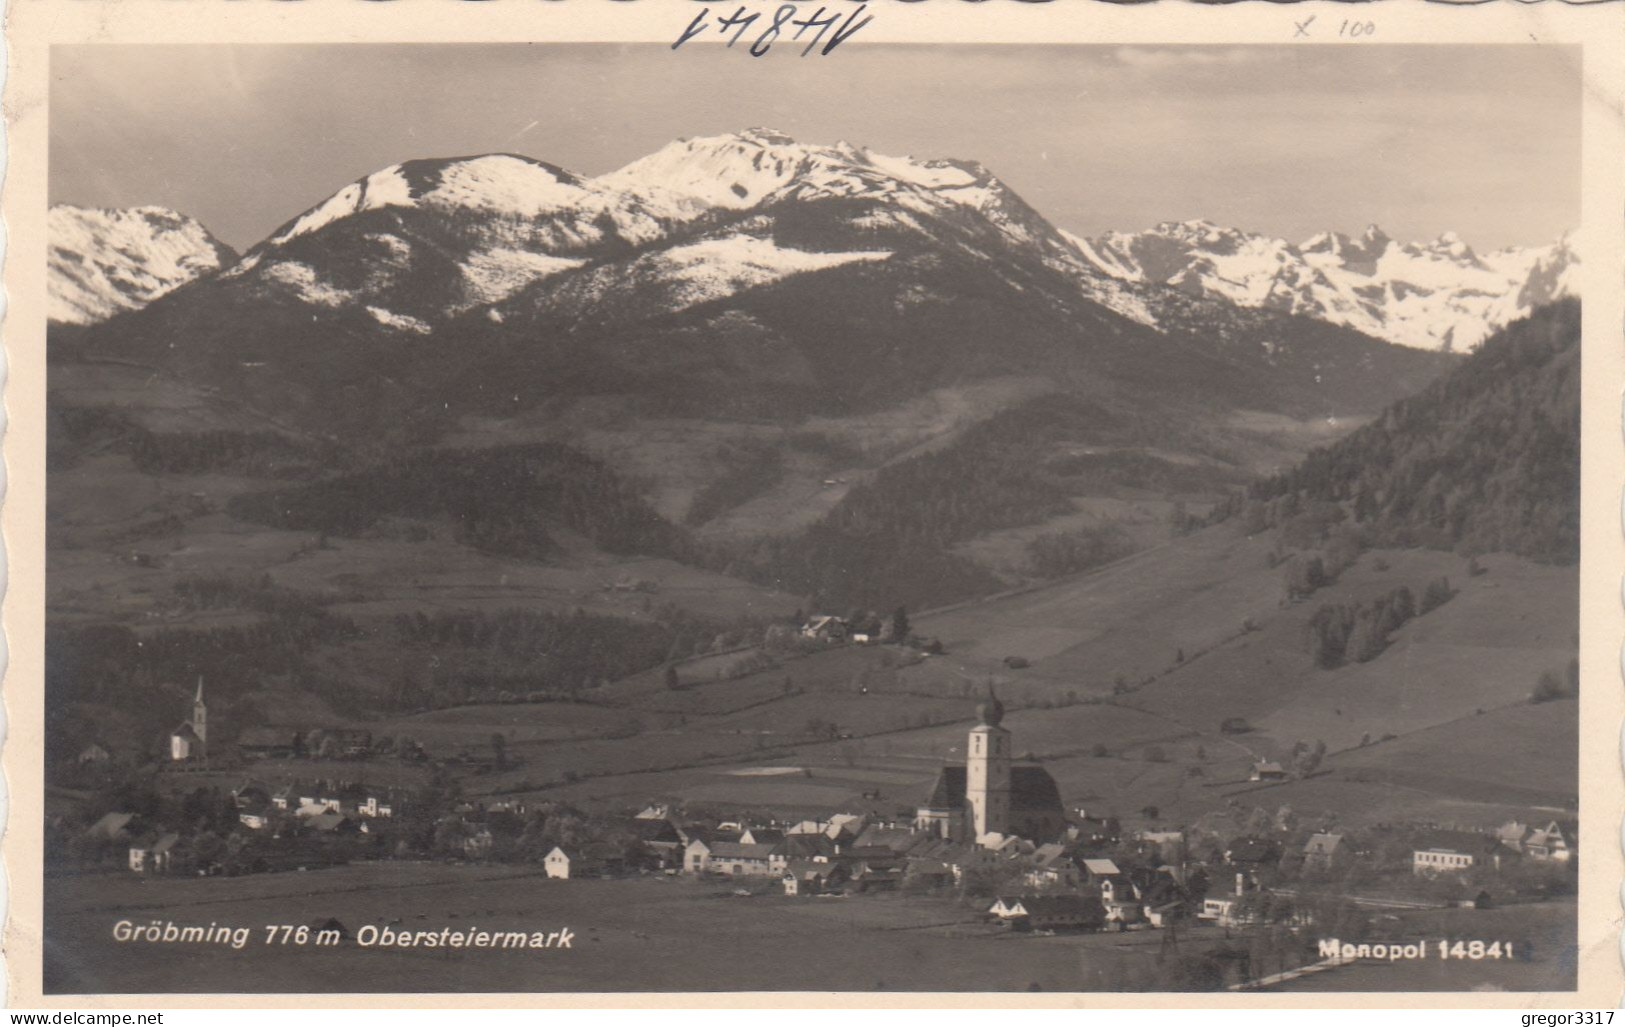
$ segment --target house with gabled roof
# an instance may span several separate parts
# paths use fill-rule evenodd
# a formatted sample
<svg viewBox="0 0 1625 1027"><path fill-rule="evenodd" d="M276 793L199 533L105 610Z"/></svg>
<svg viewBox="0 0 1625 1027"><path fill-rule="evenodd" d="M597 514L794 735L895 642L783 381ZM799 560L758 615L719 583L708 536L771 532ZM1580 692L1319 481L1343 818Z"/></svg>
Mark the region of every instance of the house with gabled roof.
<svg viewBox="0 0 1625 1027"><path fill-rule="evenodd" d="M1031 887L1043 889L1068 888L1076 887L1080 883L1081 877L1078 865L1067 853L1065 847L1058 843L1049 843L1036 848L1029 858L1030 864L1025 873L1025 878Z"/></svg>
<svg viewBox="0 0 1625 1027"><path fill-rule="evenodd" d="M791 860L785 868L781 878L786 896L796 896L826 894L838 890L849 878L848 866L842 863L816 862L805 860Z"/></svg>
<svg viewBox="0 0 1625 1027"><path fill-rule="evenodd" d="M1336 858L1347 851L1343 835L1334 833L1316 833L1309 838L1302 850L1304 869L1324 872L1330 870Z"/></svg>
<svg viewBox="0 0 1625 1027"><path fill-rule="evenodd" d="M1523 842L1522 849L1525 855L1534 860L1550 862L1568 862L1572 857L1572 846L1567 833L1558 822L1552 821L1544 828L1531 830Z"/></svg>
<svg viewBox="0 0 1625 1027"><path fill-rule="evenodd" d="M137 828L137 815L133 813L112 812L106 814L85 829L85 834L89 837L116 841L129 837Z"/></svg>
<svg viewBox="0 0 1625 1027"><path fill-rule="evenodd" d="M784 853L776 846L747 844L740 842L719 842L710 845L705 868L709 872L735 876L771 876L781 874L787 863Z"/></svg>
<svg viewBox="0 0 1625 1027"><path fill-rule="evenodd" d="M1253 764L1250 775L1250 780L1254 782L1276 782L1285 781L1288 775L1285 769L1279 762L1271 760L1260 760Z"/></svg>
<svg viewBox="0 0 1625 1027"><path fill-rule="evenodd" d="M1080 895L1042 895L1024 894L1019 896L1002 896L995 899L987 912L1008 924L1013 930L1098 929L1107 921L1107 913L1100 901L1092 896Z"/></svg>
<svg viewBox="0 0 1625 1027"><path fill-rule="evenodd" d="M808 620L801 630L802 637L828 643L836 643L846 641L848 624L843 618L831 615L816 615Z"/></svg>
<svg viewBox="0 0 1625 1027"><path fill-rule="evenodd" d="M148 837L133 843L130 847L128 856L130 870L137 872L160 873L169 871L173 864L176 848L180 840L179 834L171 832Z"/></svg>

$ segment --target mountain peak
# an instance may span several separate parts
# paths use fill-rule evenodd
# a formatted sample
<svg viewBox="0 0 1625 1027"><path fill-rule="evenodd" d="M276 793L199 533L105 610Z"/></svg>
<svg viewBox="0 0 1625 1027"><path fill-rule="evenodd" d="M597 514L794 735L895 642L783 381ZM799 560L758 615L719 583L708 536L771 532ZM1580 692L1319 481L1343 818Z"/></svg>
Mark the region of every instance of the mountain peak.
<svg viewBox="0 0 1625 1027"><path fill-rule="evenodd" d="M737 138L773 146L796 145L796 140L787 134L772 128L758 126L754 126L735 134Z"/></svg>
<svg viewBox="0 0 1625 1027"><path fill-rule="evenodd" d="M425 206L532 217L577 201L583 192L580 178L554 165L529 157L508 153L495 153L471 156L417 159L395 164L358 179L276 231L267 242L274 246L317 230L338 219L369 210L393 207L403 208Z"/></svg>
<svg viewBox="0 0 1625 1027"><path fill-rule="evenodd" d="M151 205L120 209L88 208L60 203L49 208L49 319L63 324L90 324L143 305L193 279L215 271L236 257L234 252L218 240L198 221L167 207Z"/></svg>

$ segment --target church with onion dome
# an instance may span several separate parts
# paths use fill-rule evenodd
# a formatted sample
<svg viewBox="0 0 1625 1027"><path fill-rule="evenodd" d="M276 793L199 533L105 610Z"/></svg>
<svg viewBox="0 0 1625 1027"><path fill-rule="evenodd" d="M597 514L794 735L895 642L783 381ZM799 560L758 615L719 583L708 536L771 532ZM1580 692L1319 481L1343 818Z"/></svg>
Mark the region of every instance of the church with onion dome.
<svg viewBox="0 0 1625 1027"><path fill-rule="evenodd" d="M979 842L986 839L1015 836L1039 843L1054 841L1064 833L1067 824L1058 786L1047 770L1035 764L1013 762L1012 732L1002 726L1004 707L990 688L987 699L977 707L978 722L967 735L966 763L944 764L928 801L917 809L914 827L956 842Z"/></svg>

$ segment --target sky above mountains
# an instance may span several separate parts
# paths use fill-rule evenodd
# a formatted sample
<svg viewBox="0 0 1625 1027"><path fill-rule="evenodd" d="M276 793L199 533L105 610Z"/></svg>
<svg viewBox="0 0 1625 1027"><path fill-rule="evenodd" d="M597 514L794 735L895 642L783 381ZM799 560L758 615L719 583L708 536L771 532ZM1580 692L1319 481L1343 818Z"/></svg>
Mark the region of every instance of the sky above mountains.
<svg viewBox="0 0 1625 1027"><path fill-rule="evenodd" d="M1577 50L1539 46L1017 47L861 46L850 42L830 57L801 59L785 48L764 59L655 45L59 46L52 54L51 201L91 206L163 205L197 217L225 242L243 249L349 182L403 159L495 152L525 153L589 176L612 170L683 136L712 135L765 124L807 143L851 142L884 153L980 160L1059 226L1085 235L1195 216L1300 241L1325 228L1356 232L1375 221L1398 239L1429 238L1454 229L1479 250L1546 242L1578 224L1581 91Z"/></svg>

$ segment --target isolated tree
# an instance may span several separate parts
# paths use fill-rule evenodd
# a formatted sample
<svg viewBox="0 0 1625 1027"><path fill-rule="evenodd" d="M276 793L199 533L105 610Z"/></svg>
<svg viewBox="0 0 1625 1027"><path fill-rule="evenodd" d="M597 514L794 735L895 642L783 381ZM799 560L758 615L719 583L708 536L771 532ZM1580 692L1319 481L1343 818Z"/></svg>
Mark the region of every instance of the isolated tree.
<svg viewBox="0 0 1625 1027"><path fill-rule="evenodd" d="M680 678L675 664L668 664L664 672L664 683L666 688L670 690L678 690L682 687Z"/></svg>
<svg viewBox="0 0 1625 1027"><path fill-rule="evenodd" d="M495 764L498 769L506 767L506 748L507 740L501 732L493 732L490 739L491 747L493 751Z"/></svg>
<svg viewBox="0 0 1625 1027"><path fill-rule="evenodd" d="M903 605L899 605L895 610L892 617L890 640L895 643L901 643L906 641L910 634L910 625L906 609Z"/></svg>

